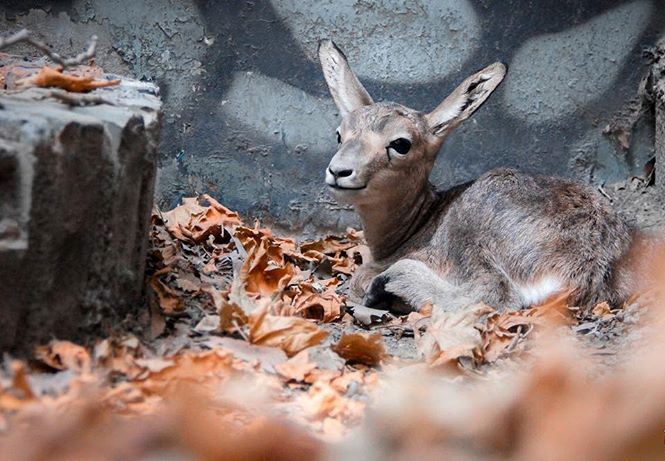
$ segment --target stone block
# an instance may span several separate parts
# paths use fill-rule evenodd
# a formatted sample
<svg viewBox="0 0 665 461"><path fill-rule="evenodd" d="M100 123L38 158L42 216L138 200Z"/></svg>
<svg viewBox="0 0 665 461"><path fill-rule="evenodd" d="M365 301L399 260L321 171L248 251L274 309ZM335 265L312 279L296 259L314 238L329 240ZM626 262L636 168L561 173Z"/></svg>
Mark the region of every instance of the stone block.
<svg viewBox="0 0 665 461"><path fill-rule="evenodd" d="M56 337L81 339L99 332L121 319L141 302L141 297L149 218L153 200L161 104L157 89L154 85L123 79L120 86L94 91L105 102L79 106L64 103L52 97L52 90L35 88L20 92L0 92L0 351L24 352L37 342Z"/></svg>

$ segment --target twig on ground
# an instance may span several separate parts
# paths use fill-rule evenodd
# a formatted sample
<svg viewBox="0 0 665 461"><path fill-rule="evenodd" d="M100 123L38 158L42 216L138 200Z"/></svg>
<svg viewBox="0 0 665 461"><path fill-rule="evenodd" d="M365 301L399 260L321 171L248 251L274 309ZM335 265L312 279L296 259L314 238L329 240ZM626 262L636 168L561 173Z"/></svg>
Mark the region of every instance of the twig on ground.
<svg viewBox="0 0 665 461"><path fill-rule="evenodd" d="M598 191L611 202L613 201L612 197L606 192L602 185L599 185L598 187Z"/></svg>
<svg viewBox="0 0 665 461"><path fill-rule="evenodd" d="M90 40L87 50L71 58L65 58L51 49L47 44L32 37L30 31L26 29L22 30L7 37L0 37L0 50L18 43L26 43L41 51L46 56L64 69L65 68L84 64L95 56L97 41L97 36L93 35Z"/></svg>
<svg viewBox="0 0 665 461"><path fill-rule="evenodd" d="M250 339L248 335L243 330L236 320L232 320L232 323L235 328L240 335L245 341L250 342Z"/></svg>

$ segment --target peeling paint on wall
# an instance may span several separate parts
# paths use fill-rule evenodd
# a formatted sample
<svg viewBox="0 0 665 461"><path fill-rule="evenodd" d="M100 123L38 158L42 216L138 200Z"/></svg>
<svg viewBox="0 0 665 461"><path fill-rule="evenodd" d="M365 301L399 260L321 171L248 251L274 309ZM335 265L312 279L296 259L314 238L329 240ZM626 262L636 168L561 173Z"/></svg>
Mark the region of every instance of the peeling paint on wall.
<svg viewBox="0 0 665 461"><path fill-rule="evenodd" d="M470 57L480 44L481 31L479 21L472 5L464 0L444 0L432 2L389 0L378 2L361 2L354 0L301 1L297 0L273 0L273 4L280 18L290 29L307 57L315 62L318 39L331 36L337 42L347 44L344 51L355 64L354 68L360 77L405 84L425 82L445 76L458 69ZM359 31L359 22L365 31ZM359 32L364 38L358 41Z"/></svg>
<svg viewBox="0 0 665 461"><path fill-rule="evenodd" d="M530 39L521 46L510 63L511 78L506 81L504 100L509 112L528 123L540 123L564 118L600 96L612 87L626 61L647 25L652 6L649 1L639 0L616 7L595 17L585 23L557 33L541 35Z"/></svg>

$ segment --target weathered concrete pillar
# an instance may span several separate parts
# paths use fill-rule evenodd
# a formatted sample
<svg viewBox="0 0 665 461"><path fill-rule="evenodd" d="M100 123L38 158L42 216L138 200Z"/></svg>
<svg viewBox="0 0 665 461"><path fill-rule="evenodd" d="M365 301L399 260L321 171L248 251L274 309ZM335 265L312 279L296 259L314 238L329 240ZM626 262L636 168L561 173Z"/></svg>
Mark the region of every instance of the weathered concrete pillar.
<svg viewBox="0 0 665 461"><path fill-rule="evenodd" d="M103 98L108 103L73 106L49 97L49 89L32 89L19 93L0 93L0 351L23 351L36 342L53 338L78 338L98 332L110 323L119 319L140 302L149 218L153 197L161 104L156 86L124 79L120 86L95 91L94 96Z"/></svg>
<svg viewBox="0 0 665 461"><path fill-rule="evenodd" d="M652 91L655 102L655 133L656 187L660 193L665 194L665 37L659 43L656 50L656 59L653 65L651 73L652 81Z"/></svg>

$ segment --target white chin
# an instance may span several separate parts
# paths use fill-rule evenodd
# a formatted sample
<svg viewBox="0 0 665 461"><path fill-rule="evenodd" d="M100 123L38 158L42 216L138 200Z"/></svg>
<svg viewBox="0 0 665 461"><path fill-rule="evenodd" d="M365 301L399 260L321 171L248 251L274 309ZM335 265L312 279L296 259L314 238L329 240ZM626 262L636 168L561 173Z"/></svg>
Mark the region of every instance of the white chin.
<svg viewBox="0 0 665 461"><path fill-rule="evenodd" d="M337 200L346 202L353 201L353 199L362 193L364 189L344 189L342 188L329 186L328 188L331 193Z"/></svg>

